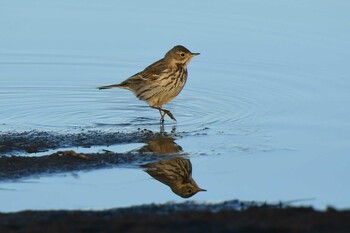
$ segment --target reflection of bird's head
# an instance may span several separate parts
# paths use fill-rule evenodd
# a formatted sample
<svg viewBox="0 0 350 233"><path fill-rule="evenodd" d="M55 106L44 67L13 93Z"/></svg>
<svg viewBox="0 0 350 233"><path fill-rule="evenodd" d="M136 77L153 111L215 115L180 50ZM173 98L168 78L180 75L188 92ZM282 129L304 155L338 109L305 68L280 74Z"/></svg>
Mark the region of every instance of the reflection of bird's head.
<svg viewBox="0 0 350 233"><path fill-rule="evenodd" d="M206 191L206 190L199 188L195 181L193 180L192 175L192 166L190 160L179 157L176 158L163 159L156 162L145 164L140 166L146 169L144 170L155 179L170 187L173 192L178 195L184 198L188 198L200 191Z"/></svg>
<svg viewBox="0 0 350 233"><path fill-rule="evenodd" d="M192 178L190 178L188 182L183 184L176 184L172 186L170 186L172 191L178 195L184 198L188 198L196 194L197 192L202 191L207 191L207 190L199 188L198 186Z"/></svg>

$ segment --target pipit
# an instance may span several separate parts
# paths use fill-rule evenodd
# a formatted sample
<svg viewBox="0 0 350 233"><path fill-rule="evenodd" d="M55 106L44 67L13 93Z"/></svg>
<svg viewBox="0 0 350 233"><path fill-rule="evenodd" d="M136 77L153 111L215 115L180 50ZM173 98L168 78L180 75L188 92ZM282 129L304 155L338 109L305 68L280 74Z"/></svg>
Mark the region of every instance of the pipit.
<svg viewBox="0 0 350 233"><path fill-rule="evenodd" d="M192 177L192 165L189 159L186 159L179 157L172 158L162 159L156 162L149 163L139 166L145 169L144 171L151 175L155 179L170 187L173 192L178 195L184 198L188 198L192 196L201 191L205 191L207 190L198 187L198 186Z"/></svg>
<svg viewBox="0 0 350 233"><path fill-rule="evenodd" d="M193 53L183 46L177 45L167 52L164 57L147 67L142 71L130 77L121 83L107 86L98 87L98 89L119 88L127 89L133 92L137 98L147 102L151 108L159 110L162 124L164 121L164 116L168 115L172 120L176 120L172 113L168 110L162 108L163 105L176 97L182 91L187 79L187 66L192 57L200 54L198 53Z"/></svg>

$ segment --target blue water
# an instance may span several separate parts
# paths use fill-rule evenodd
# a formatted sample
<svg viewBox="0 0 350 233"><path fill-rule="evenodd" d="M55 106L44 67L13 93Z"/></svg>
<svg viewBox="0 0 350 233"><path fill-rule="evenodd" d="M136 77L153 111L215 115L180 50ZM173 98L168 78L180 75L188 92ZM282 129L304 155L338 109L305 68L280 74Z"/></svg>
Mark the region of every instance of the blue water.
<svg viewBox="0 0 350 233"><path fill-rule="evenodd" d="M175 114L177 122L166 121L165 130L189 133L175 141L192 160L193 176L199 186L208 190L193 196L191 200L213 202L234 199L275 202L308 199L295 204L310 205L321 209L329 205L339 208L350 208L348 177L350 173L349 141L350 127L350 69L349 65L350 43L350 2L338 0L332 1L315 0L305 1L224 1L219 4L209 1L194 2L180 1L173 3L161 1L144 2L88 1L17 1L0 2L0 128L1 132L30 130L34 129L59 132L78 132L82 130L131 131L141 128L159 131L159 114L125 90L95 90L97 86L117 83L136 73L163 56L165 52L179 43L202 55L191 59L188 81L180 96L165 106ZM149 203L162 203L168 201L184 201L162 185L137 168L116 168L24 179L17 182L0 182L0 211L14 211L26 209L100 209ZM141 145L131 144L125 151L136 149Z"/></svg>

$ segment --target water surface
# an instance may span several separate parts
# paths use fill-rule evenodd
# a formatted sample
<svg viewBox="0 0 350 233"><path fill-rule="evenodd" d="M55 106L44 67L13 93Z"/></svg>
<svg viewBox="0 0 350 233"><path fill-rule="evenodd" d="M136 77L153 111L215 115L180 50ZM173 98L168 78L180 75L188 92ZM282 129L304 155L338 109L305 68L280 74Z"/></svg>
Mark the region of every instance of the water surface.
<svg viewBox="0 0 350 233"><path fill-rule="evenodd" d="M32 3L25 1L3 1L0 8L0 26L2 30L0 41L0 131L5 132L19 132L31 129L68 133L92 130L133 132L140 127L159 132L159 114L125 90L95 90L97 86L117 83L136 73L163 56L165 52L177 44L182 44L194 52L201 52L190 63L188 81L182 93L166 107L172 111L178 122L166 120L165 131L187 132L185 137L173 138L191 161L196 182L209 191L192 196L192 200L214 202L231 199L262 201L285 201L311 198L301 203L321 208L330 205L340 208L350 208L348 183L350 159L349 155L350 111L350 69L348 65L350 46L350 3L346 1L254 1L224 1L219 4L204 0L200 4L178 1L175 5L161 1L149 3L136 2L120 3L109 1L98 3L91 1L36 1ZM0 183L0 211L14 211L28 209L99 209L156 202L184 201L162 184L152 179L142 169L125 167L30 178L18 181ZM131 144L125 151L139 149L142 145Z"/></svg>

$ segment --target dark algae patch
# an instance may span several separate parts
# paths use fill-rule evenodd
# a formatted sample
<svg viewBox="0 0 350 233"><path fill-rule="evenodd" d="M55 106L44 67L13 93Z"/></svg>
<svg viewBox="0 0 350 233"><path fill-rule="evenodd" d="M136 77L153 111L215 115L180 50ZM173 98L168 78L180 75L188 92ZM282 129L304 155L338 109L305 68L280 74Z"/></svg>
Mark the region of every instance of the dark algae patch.
<svg viewBox="0 0 350 233"><path fill-rule="evenodd" d="M144 129L132 132L115 132L93 131L86 131L78 133L67 134L61 133L49 132L33 130L34 131L0 133L0 154L9 154L17 152L36 153L46 151L50 149L54 149L72 147L110 146L116 144L145 142L160 138L169 137L169 134L165 132L155 132ZM178 133L170 135L174 137L182 135Z"/></svg>

